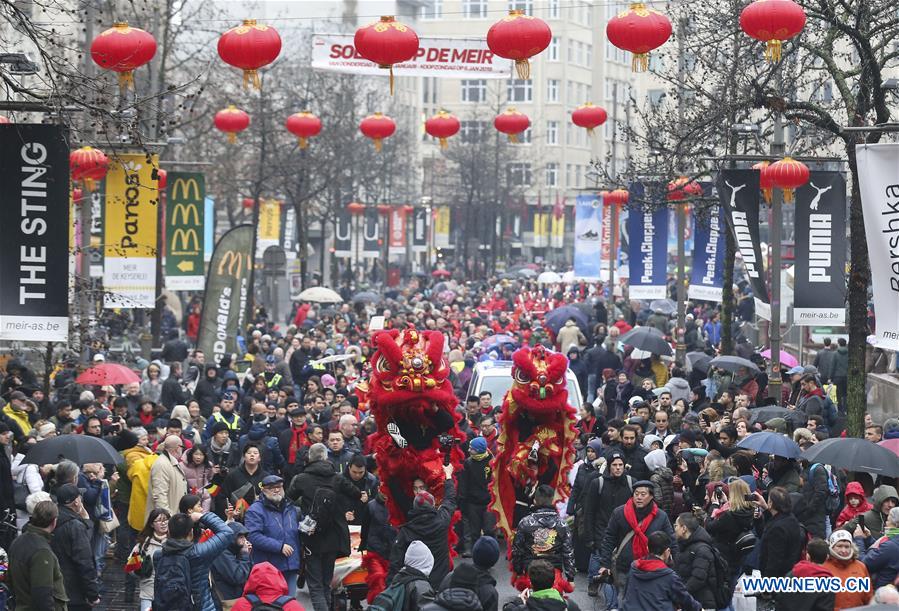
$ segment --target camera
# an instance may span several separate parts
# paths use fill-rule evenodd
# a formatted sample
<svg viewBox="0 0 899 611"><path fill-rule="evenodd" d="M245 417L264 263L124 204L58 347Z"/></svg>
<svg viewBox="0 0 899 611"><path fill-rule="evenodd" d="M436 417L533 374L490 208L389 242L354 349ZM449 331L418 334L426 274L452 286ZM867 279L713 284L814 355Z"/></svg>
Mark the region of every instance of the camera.
<svg viewBox="0 0 899 611"><path fill-rule="evenodd" d="M314 534L316 530L317 526L317 521L308 514L299 524L299 531L306 536L310 536Z"/></svg>
<svg viewBox="0 0 899 611"><path fill-rule="evenodd" d="M744 500L748 502L752 502L756 499L752 496L754 495L744 495Z"/></svg>

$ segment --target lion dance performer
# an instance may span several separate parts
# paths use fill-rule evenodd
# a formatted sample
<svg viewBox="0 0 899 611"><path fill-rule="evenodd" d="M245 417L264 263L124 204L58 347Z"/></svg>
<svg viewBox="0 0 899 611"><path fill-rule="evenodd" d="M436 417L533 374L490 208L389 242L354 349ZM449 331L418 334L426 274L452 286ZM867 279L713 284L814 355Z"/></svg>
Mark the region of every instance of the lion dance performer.
<svg viewBox="0 0 899 611"><path fill-rule="evenodd" d="M568 475L575 458L574 441L576 437L574 408L568 405L568 398L566 374L568 362L566 357L538 345L534 348L523 347L513 354L512 381L511 390L506 394L498 420L500 429L496 454L491 464L494 476L491 489L491 501L489 507L497 517L497 526L504 532L507 542L511 545L515 527L528 512L534 492L539 485L547 484L555 490L554 503L567 498L569 493ZM557 570L557 588L570 593L573 588ZM520 591L527 586L527 576L513 574L513 582ZM537 556L542 550L534 549Z"/></svg>
<svg viewBox="0 0 899 611"><path fill-rule="evenodd" d="M440 332L410 329L382 331L372 336L376 351L372 358L372 371L367 390L367 398L377 426L372 443L390 522L396 528L404 523L414 500L413 483L420 479L439 505L444 493L444 464L452 464L459 470L464 455L457 445L466 437L459 427L455 408L458 402L448 378L451 371L443 353L444 337ZM368 570L369 602L383 589L389 565L388 560L377 554L368 552L362 564ZM448 534L452 548L455 536L451 527Z"/></svg>

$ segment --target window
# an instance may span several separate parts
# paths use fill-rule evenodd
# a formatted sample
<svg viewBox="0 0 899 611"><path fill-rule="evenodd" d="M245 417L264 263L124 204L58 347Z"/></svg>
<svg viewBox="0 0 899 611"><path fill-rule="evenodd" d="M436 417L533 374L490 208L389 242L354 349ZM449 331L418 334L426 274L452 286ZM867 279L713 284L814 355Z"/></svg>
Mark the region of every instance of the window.
<svg viewBox="0 0 899 611"><path fill-rule="evenodd" d="M549 120L546 124L546 136L545 140L547 145L559 145L559 121Z"/></svg>
<svg viewBox="0 0 899 611"><path fill-rule="evenodd" d="M558 37L552 37L551 42L548 48L547 55L547 61L559 61L559 50L560 42Z"/></svg>
<svg viewBox="0 0 899 611"><path fill-rule="evenodd" d="M530 80L516 79L510 79L508 83L508 91L507 93L508 101L517 103L526 102L531 102L533 98L532 81Z"/></svg>
<svg viewBox="0 0 899 611"><path fill-rule="evenodd" d="M560 19L560 0L549 0L548 19Z"/></svg>
<svg viewBox="0 0 899 611"><path fill-rule="evenodd" d="M422 80L422 100L425 105L429 104L433 105L437 105L437 99L438 85L436 77L424 77Z"/></svg>
<svg viewBox="0 0 899 611"><path fill-rule="evenodd" d="M531 166L530 163L516 162L518 163L509 163L507 166L507 178L509 186L530 186L532 182Z"/></svg>
<svg viewBox="0 0 899 611"><path fill-rule="evenodd" d="M487 18L487 0L463 0L463 6L464 16L467 18Z"/></svg>
<svg viewBox="0 0 899 611"><path fill-rule="evenodd" d="M442 18L442 6L443 0L427 0L425 4L420 9L420 17L425 20L434 20Z"/></svg>
<svg viewBox="0 0 899 611"><path fill-rule="evenodd" d="M558 186L558 172L559 168L558 163L547 163L545 169L545 186L550 187L554 187Z"/></svg>
<svg viewBox="0 0 899 611"><path fill-rule="evenodd" d="M509 10L521 10L527 15L531 15L533 11L533 0L510 0L508 4Z"/></svg>
<svg viewBox="0 0 899 611"><path fill-rule="evenodd" d="M605 56L606 60L623 64L627 64L630 63L629 53L612 45L613 44L606 39L605 48ZM659 54L651 54L651 58L658 55Z"/></svg>
<svg viewBox="0 0 899 611"><path fill-rule="evenodd" d="M570 188L574 188L574 183L573 164L566 164L566 187Z"/></svg>
<svg viewBox="0 0 899 611"><path fill-rule="evenodd" d="M487 89L487 84L485 79L463 79L461 82L461 98L462 102L480 103L486 101Z"/></svg>
<svg viewBox="0 0 899 611"><path fill-rule="evenodd" d="M460 125L460 138L463 143L474 143L482 140L486 132L486 125L484 121L463 120Z"/></svg>
<svg viewBox="0 0 899 611"><path fill-rule="evenodd" d="M575 166L575 174L576 172L575 180L575 184L576 188L581 188L583 184L583 167L579 164Z"/></svg>
<svg viewBox="0 0 899 611"><path fill-rule="evenodd" d="M560 100L560 84L559 80L555 79L548 79L547 82L546 98L546 102L553 103L558 103Z"/></svg>
<svg viewBox="0 0 899 611"><path fill-rule="evenodd" d="M575 63L576 52L575 51L575 41L569 39L567 49L567 63Z"/></svg>
<svg viewBox="0 0 899 611"><path fill-rule="evenodd" d="M532 141L532 135L533 131L532 127L530 127L522 132L516 135L516 141L511 144L530 144Z"/></svg>
<svg viewBox="0 0 899 611"><path fill-rule="evenodd" d="M584 44L585 52L585 58L584 65L587 67L591 67L592 63L593 49L592 44Z"/></svg>

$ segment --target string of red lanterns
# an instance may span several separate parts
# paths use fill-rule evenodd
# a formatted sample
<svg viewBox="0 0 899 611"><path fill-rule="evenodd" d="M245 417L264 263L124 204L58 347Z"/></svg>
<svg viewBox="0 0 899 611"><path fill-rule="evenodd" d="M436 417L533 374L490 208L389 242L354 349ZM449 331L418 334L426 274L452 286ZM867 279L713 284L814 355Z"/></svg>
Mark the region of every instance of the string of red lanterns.
<svg viewBox="0 0 899 611"><path fill-rule="evenodd" d="M702 188L699 183L684 176L680 176L667 184L667 200L670 202L682 201L689 198L702 195Z"/></svg>

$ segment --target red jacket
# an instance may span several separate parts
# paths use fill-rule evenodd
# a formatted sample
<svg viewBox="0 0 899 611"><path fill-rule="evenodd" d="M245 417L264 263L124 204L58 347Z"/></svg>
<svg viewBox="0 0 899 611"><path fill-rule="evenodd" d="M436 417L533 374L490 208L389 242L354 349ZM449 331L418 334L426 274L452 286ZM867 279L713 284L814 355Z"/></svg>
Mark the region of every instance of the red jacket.
<svg viewBox="0 0 899 611"><path fill-rule="evenodd" d="M244 589L244 597L238 598L231 611L251 611L252 605L246 598L246 594L254 594L266 603L270 603L279 597L288 595L288 587L284 576L270 562L264 562L253 566ZM297 600L291 600L284 605L285 611L305 611Z"/></svg>

